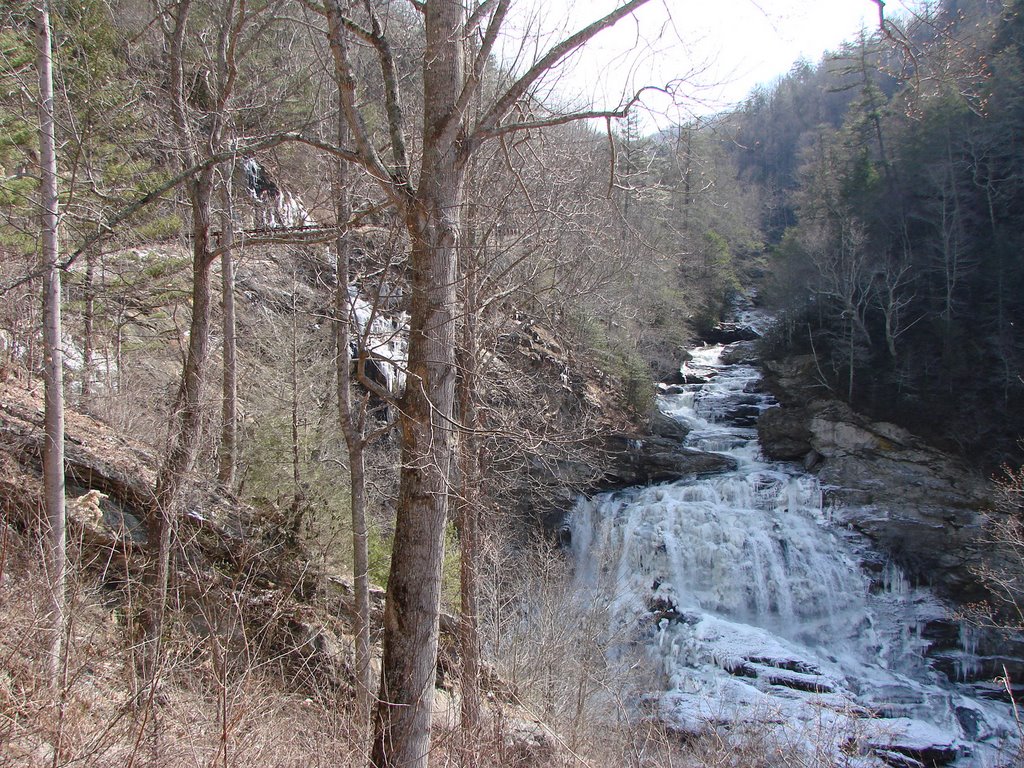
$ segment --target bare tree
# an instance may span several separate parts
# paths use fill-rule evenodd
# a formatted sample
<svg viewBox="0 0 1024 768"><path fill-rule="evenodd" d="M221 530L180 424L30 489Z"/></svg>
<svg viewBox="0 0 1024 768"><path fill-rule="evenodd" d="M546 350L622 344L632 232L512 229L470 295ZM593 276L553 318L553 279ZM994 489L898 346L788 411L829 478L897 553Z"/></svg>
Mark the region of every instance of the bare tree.
<svg viewBox="0 0 1024 768"><path fill-rule="evenodd" d="M887 350L891 359L895 361L897 357L897 340L912 327L920 318L909 320L905 317L906 311L912 304L914 296L908 289L913 277L912 262L909 254L905 250L903 255L878 271L875 276L876 287L875 292L878 305L884 320L884 328Z"/></svg>
<svg viewBox="0 0 1024 768"><path fill-rule="evenodd" d="M41 208L40 220L42 243L41 260L44 282L43 292L45 405L44 484L47 538L47 566L49 579L51 631L49 650L51 682L55 688L59 680L66 623L65 585L67 572L65 510L63 365L61 311L61 283L59 266L57 166L54 123L51 37L48 0L41 0L37 8L36 27L36 56L38 76L39 157Z"/></svg>
<svg viewBox="0 0 1024 768"><path fill-rule="evenodd" d="M506 122L508 115L526 98L539 79L597 34L643 5L646 0L632 0L552 47L470 120L469 108L480 91L482 76L511 5L510 0L482 3L469 9L456 0L429 0L415 5L424 16L426 45L423 55L424 108L418 173L413 173L396 63L386 29L369 3L362 10L364 21L358 22L340 0L328 0L326 10L344 114L359 161L397 206L410 238L410 338L407 387L401 401L402 467L394 543L384 619L382 676L371 761L375 766L426 766L430 748L430 725L437 650L444 535L453 466L455 379L457 255L461 232L463 184L468 161L484 141L528 127L537 128L587 117L625 114L626 110L537 115L531 106L520 113L524 118ZM383 158L360 110L357 73L350 48L353 37L368 44L376 54L383 79L390 157ZM467 56L467 40L479 34L475 55Z"/></svg>
<svg viewBox="0 0 1024 768"><path fill-rule="evenodd" d="M222 415L218 462L218 480L225 490L230 491L234 489L237 460L237 420L238 404L237 381L237 347L234 296L234 233L233 206L230 169L225 174L222 188L221 239L221 282L223 338Z"/></svg>
<svg viewBox="0 0 1024 768"><path fill-rule="evenodd" d="M236 81L236 47L248 14L244 0L227 0L221 10L223 14L217 37L217 59L224 63L217 68L206 116L200 125L189 106L189 87L186 81L186 40L193 0L182 0L163 10L159 17L167 49L168 104L184 169L200 168L186 177L185 185L191 213L192 281L190 329L186 357L173 409L173 418L166 453L157 477L154 509L148 522L151 552L147 580L151 593L143 621L146 643L142 657L144 678L153 679L157 672L169 580L171 546L181 490L192 468L199 439L202 417L201 396L208 363L211 302L210 268L217 252L210 244L211 204L216 164L203 162L221 152L230 101Z"/></svg>

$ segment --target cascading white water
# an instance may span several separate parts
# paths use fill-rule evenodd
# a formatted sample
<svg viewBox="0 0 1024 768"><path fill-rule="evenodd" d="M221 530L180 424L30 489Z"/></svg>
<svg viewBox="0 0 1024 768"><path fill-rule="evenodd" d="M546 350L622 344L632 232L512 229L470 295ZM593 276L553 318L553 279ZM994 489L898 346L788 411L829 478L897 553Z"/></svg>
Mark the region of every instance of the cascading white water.
<svg viewBox="0 0 1024 768"><path fill-rule="evenodd" d="M867 576L857 555L866 545L851 532L832 526L816 479L794 466L760 459L754 421L772 401L757 389L758 372L751 366L723 364L721 345L696 350L682 373L708 381L660 398L662 411L690 426L687 447L727 453L738 460L737 470L707 478L636 489L579 501L571 519L571 548L575 558L577 590L587 599L608 601L618 634L627 638L617 652L645 657L661 690L649 694L662 720L685 732L700 732L716 725L757 723L773 743L825 756L817 765L861 766L951 764L966 766L997 766L1012 733L1009 710L1001 703L976 701L928 667L921 630L927 621L947 616L945 607L925 590L910 587L898 568L890 564L876 579Z"/></svg>

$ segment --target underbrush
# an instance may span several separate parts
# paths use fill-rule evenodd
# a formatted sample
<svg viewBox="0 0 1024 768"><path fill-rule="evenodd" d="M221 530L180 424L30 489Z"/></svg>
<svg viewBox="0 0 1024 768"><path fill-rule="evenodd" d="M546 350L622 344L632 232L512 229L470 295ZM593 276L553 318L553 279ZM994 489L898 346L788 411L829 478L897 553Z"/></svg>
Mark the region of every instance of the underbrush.
<svg viewBox="0 0 1024 768"><path fill-rule="evenodd" d="M271 662L254 659L248 664L230 663L215 653L201 652L212 645L192 628L178 625L173 629L176 652L169 655L159 688L139 689L133 666L133 642L125 617L131 609L123 594L99 587L80 572L70 579L68 594L71 620L61 683L55 693L47 685L46 591L41 556L27 539L3 525L4 543L0 589L0 765L5 766L272 766L361 765L347 694L294 689L284 684Z"/></svg>
<svg viewBox="0 0 1024 768"><path fill-rule="evenodd" d="M179 609L169 636L159 687L138 686L129 617L133 609L132 584L99 584L93 566L79 568L69 581L70 625L63 676L56 693L47 686L46 583L38 541L3 524L0 534L0 767L33 766L269 768L366 765L350 684L331 684L315 674L297 675L260 645L262 639L227 620L205 622ZM471 765L520 768L586 766L590 768L738 768L775 767L825 768L833 763L785 749L757 724L729 733L709 729L705 736L685 736L667 729L643 709L643 693L657 676L640 661L615 650L623 639L614 633L601 600L581 602L574 593L567 561L542 544L516 554L518 581L494 580L486 598L490 613L485 644L499 674L489 674L485 687L488 704L480 731L468 736L460 731L458 690L437 690L431 766ZM242 645L224 638L242 633Z"/></svg>

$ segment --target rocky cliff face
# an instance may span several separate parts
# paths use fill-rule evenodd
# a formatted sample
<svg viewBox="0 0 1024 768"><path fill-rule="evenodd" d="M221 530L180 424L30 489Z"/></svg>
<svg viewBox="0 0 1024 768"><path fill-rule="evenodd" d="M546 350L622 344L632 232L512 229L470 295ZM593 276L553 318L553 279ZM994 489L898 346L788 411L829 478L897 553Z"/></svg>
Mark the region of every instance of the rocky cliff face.
<svg viewBox="0 0 1024 768"><path fill-rule="evenodd" d="M523 450L513 442L495 437L490 454L510 457L494 468L493 479L506 484L495 493L506 509L514 509L520 518L551 533L558 531L580 494L589 494L716 473L735 468L735 462L727 456L682 447L688 429L655 408L644 418L632 412L616 397L623 385L567 349L549 330L537 325L524 325L503 336L491 364L490 408L509 410L509 404L516 403L517 432L533 436L530 450Z"/></svg>
<svg viewBox="0 0 1024 768"><path fill-rule="evenodd" d="M986 511L992 508L992 486L963 462L928 445L904 429L888 423L870 421L837 400L809 394L806 360L797 359L786 363L766 365L767 381L783 405L765 412L757 424L764 452L771 458L800 461L816 472L834 503L839 519L870 537L917 582L930 584L946 597L965 604L984 598L986 592L972 569L985 559L981 524Z"/></svg>
<svg viewBox="0 0 1024 768"><path fill-rule="evenodd" d="M994 485L961 460L934 448L906 430L889 423L871 421L814 387L813 361L803 358L765 363L765 381L782 405L764 412L757 425L764 454L774 459L797 461L818 474L838 521L864 534L915 583L929 585L966 615L993 596L981 571L1006 569L999 549L985 523L1000 514L994 507ZM967 679L985 687L1010 672L1010 680L1024 680L1024 644L1018 634L971 627L969 623L934 622L923 630L937 665L952 678ZM969 670L962 667L965 625L979 654L978 664ZM874 563L881 574L885 562Z"/></svg>

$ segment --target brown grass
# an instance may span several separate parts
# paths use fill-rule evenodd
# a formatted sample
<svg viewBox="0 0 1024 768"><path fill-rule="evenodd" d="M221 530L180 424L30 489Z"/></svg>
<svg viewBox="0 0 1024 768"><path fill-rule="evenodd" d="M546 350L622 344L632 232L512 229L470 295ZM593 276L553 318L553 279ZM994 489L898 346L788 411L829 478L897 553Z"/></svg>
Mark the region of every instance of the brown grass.
<svg viewBox="0 0 1024 768"><path fill-rule="evenodd" d="M362 764L344 690L330 696L289 686L278 674L274 664L254 658L250 664L214 663L215 654L203 652L212 642L179 625L162 684L153 695L139 690L135 682L130 634L125 625L124 595L102 590L84 578L73 578L69 593L72 620L63 682L58 692L46 687L44 578L38 565L41 561L28 539L1 525L6 546L0 585L0 766L156 766L172 768L178 766L341 766ZM191 655L180 651L191 646Z"/></svg>

